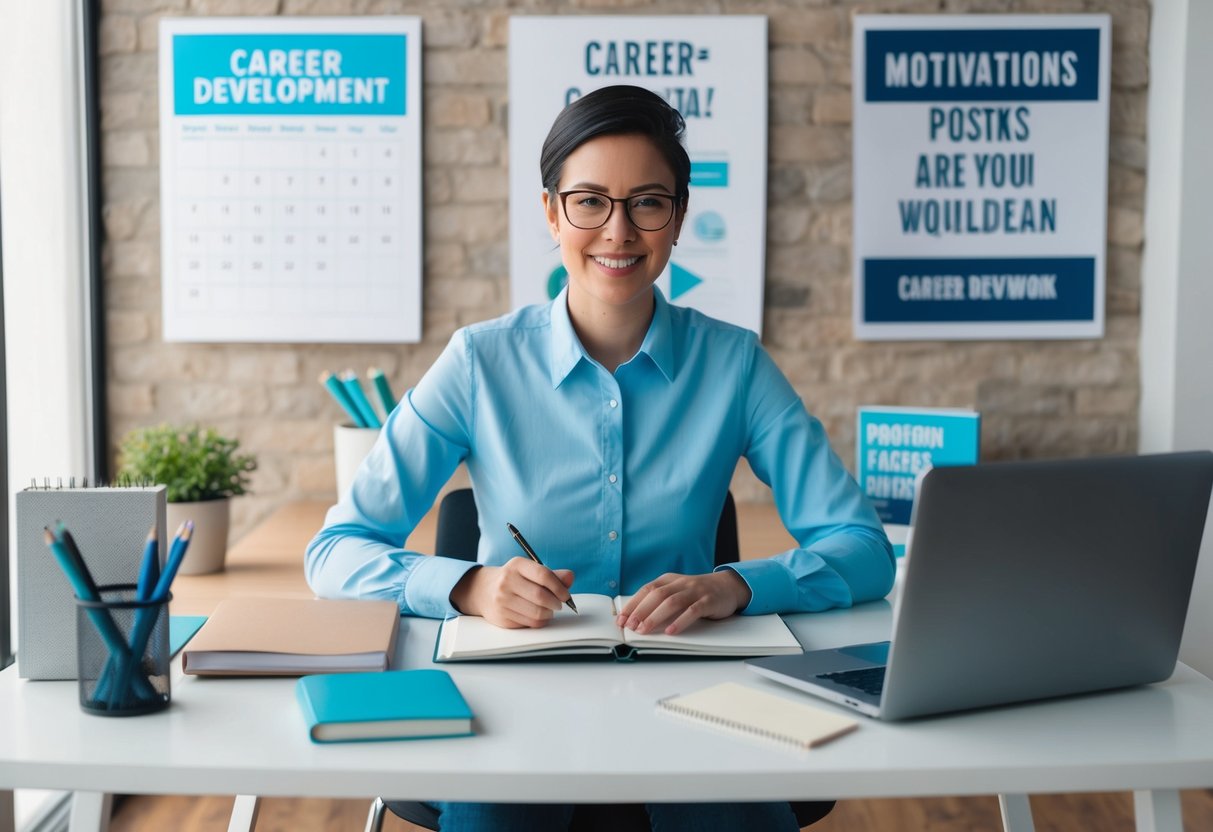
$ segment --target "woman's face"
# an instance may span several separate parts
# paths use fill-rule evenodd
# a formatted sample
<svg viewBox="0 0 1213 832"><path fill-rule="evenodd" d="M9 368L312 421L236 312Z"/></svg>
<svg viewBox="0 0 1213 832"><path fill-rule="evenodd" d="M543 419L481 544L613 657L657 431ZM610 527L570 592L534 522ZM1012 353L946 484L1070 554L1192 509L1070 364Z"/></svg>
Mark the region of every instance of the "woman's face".
<svg viewBox="0 0 1213 832"><path fill-rule="evenodd" d="M608 220L601 227L587 230L573 225L561 204L561 198L544 191L544 203L551 233L559 244L564 265L568 271L570 308L583 308L589 303L622 308L634 303L649 303L650 288L666 266L683 220L684 206L676 206L672 220L656 231L640 230L630 221L622 203L614 203ZM641 135L608 135L589 140L567 156L557 191L585 190L620 200L642 194L663 194L675 200L675 176L667 161L650 139ZM643 201L633 207L633 214L642 225L656 224L641 218L644 211L660 211L661 199ZM567 209L575 212L575 200L587 207L604 206L605 202L591 194L569 195Z"/></svg>

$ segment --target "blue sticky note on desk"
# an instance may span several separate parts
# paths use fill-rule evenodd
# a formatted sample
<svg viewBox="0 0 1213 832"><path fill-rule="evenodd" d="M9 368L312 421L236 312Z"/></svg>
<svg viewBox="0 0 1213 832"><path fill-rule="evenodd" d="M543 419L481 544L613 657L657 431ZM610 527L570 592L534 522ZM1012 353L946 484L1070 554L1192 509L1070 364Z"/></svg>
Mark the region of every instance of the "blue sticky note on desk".
<svg viewBox="0 0 1213 832"><path fill-rule="evenodd" d="M207 616L170 616L169 625L170 657L177 654L201 627L206 620Z"/></svg>

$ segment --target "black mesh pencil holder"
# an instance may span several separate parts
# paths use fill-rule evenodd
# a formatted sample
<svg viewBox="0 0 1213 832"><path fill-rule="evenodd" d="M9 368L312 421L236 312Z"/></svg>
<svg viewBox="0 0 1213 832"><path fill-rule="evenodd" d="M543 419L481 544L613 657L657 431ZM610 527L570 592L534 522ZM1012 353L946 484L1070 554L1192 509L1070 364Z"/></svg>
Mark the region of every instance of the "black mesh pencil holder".
<svg viewBox="0 0 1213 832"><path fill-rule="evenodd" d="M157 600L138 600L135 584L116 584L98 587L99 601L77 600L77 660L80 708L89 713L110 716L132 716L158 711L168 706L170 699L169 603L172 594Z"/></svg>

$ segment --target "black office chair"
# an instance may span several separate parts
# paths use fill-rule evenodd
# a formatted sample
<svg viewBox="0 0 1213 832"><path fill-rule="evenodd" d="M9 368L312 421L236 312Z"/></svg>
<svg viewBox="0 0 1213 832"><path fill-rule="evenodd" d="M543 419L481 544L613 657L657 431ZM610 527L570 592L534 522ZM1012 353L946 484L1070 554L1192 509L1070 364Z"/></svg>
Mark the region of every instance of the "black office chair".
<svg viewBox="0 0 1213 832"><path fill-rule="evenodd" d="M480 536L477 511L472 488L452 490L442 500L439 507L435 545L435 554L466 560L476 560ZM570 832L648 832L650 828L648 815L643 804L577 804L570 826ZM385 811L389 811L409 822L431 830L439 829L438 813L424 802L387 800L376 798L368 816L366 832L381 832ZM735 502L730 491L721 512L716 535L715 566L739 561L739 541ZM800 827L808 826L826 816L834 807L835 801L794 802L789 803Z"/></svg>

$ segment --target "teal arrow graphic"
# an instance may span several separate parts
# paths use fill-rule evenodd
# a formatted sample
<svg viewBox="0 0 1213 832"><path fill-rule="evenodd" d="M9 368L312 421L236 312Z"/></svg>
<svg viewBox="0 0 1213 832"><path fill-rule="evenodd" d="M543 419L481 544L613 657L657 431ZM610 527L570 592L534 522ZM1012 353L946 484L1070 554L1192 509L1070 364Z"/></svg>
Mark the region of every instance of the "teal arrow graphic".
<svg viewBox="0 0 1213 832"><path fill-rule="evenodd" d="M562 265L558 265L549 275L547 285L547 291L549 299L555 299L556 297L568 282L568 274L566 268Z"/></svg>
<svg viewBox="0 0 1213 832"><path fill-rule="evenodd" d="M703 282L703 279L684 268L671 261L670 265L671 271L671 300L676 299Z"/></svg>

